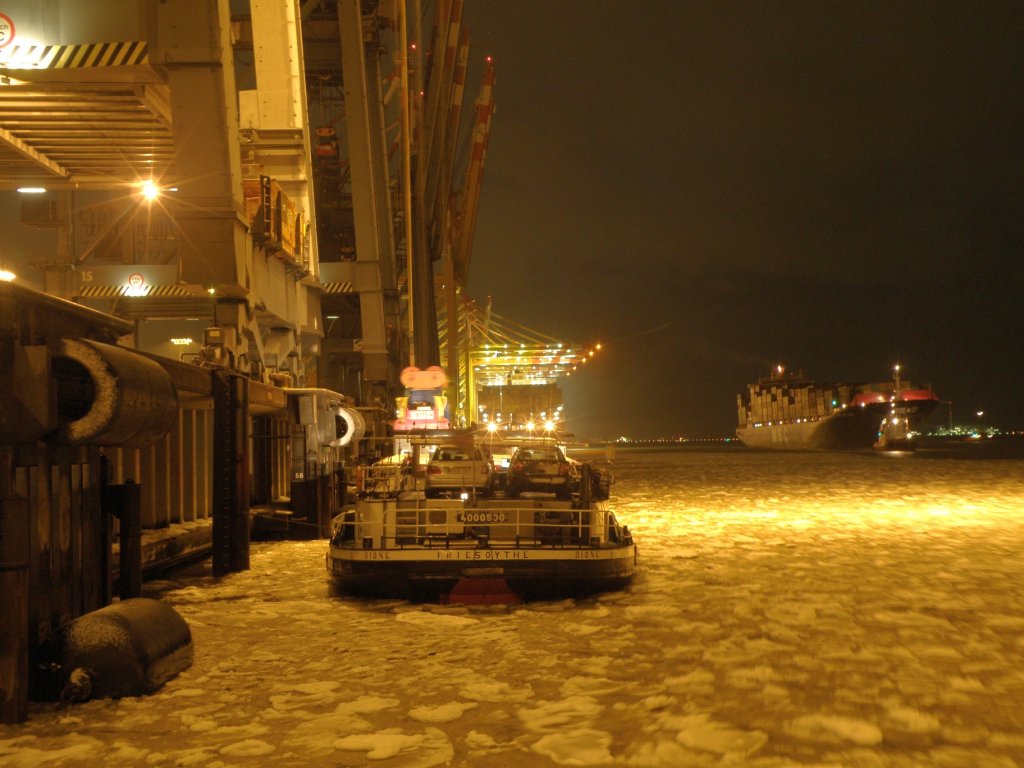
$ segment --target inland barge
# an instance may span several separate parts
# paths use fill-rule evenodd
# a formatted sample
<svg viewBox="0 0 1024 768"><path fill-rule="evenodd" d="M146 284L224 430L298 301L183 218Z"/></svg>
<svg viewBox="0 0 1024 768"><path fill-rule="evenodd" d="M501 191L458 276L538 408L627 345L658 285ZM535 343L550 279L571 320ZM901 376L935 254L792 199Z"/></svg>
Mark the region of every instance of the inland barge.
<svg viewBox="0 0 1024 768"><path fill-rule="evenodd" d="M365 467L356 486L356 501L334 519L326 559L327 572L342 592L417 600L439 600L443 602L499 602L576 596L626 587L637 571L637 547L628 528L616 518L600 481L601 473L588 463L574 463L579 477L567 499L548 493L526 492L509 499L500 489L483 495L471 488L437 497L428 496L424 466L415 456L411 461Z"/></svg>

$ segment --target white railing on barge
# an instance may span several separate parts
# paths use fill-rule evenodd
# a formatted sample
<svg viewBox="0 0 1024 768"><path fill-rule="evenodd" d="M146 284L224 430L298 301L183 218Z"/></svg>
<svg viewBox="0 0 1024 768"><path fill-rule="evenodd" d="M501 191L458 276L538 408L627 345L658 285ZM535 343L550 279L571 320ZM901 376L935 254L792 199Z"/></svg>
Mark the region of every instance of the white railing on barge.
<svg viewBox="0 0 1024 768"><path fill-rule="evenodd" d="M447 548L487 547L492 548L531 548L548 547L603 548L627 544L628 530L619 525L610 509L603 505L580 508L567 501L545 499L428 499L420 492L408 492L399 497L366 497L337 517L332 527L332 544L358 549Z"/></svg>

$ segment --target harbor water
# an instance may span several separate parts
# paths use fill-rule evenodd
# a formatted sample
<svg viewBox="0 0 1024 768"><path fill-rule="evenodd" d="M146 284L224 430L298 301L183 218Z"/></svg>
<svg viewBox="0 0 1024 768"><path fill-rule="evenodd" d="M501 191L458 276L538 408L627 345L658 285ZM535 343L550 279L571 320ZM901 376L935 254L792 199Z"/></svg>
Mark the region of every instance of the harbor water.
<svg viewBox="0 0 1024 768"><path fill-rule="evenodd" d="M615 510L640 545L641 573L627 590L587 598L504 607L461 607L339 597L331 592L324 570L325 541L255 543L250 571L215 580L203 567L147 585L148 594L168 601L191 625L195 664L151 696L90 702L61 710L35 703L26 724L0 727L0 765L484 766L597 765L670 766L1024 766L1024 460L965 445L907 455L755 452L743 449L620 450L616 457Z"/></svg>

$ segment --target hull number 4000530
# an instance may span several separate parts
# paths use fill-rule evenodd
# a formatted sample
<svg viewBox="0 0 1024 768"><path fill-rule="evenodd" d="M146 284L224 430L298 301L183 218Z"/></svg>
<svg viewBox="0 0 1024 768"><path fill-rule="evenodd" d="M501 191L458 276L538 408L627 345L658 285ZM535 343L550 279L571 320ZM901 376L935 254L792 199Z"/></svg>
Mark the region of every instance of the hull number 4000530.
<svg viewBox="0 0 1024 768"><path fill-rule="evenodd" d="M457 521L464 523L503 523L508 522L509 518L506 512L462 512L457 515Z"/></svg>

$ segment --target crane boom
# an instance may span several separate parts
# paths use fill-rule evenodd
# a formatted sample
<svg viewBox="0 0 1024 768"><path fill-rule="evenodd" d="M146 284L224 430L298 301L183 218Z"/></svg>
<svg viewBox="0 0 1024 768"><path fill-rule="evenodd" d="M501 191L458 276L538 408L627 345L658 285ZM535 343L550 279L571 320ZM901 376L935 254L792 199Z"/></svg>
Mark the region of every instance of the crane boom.
<svg viewBox="0 0 1024 768"><path fill-rule="evenodd" d="M496 79L496 71L493 61L488 57L486 70L483 77L480 93L475 103L475 114L470 157L461 194L461 212L456 217L456 236L453 256L456 278L459 284L464 285L468 276L473 237L475 232L476 218L482 184L484 163L491 125L491 119L495 110L494 86Z"/></svg>

